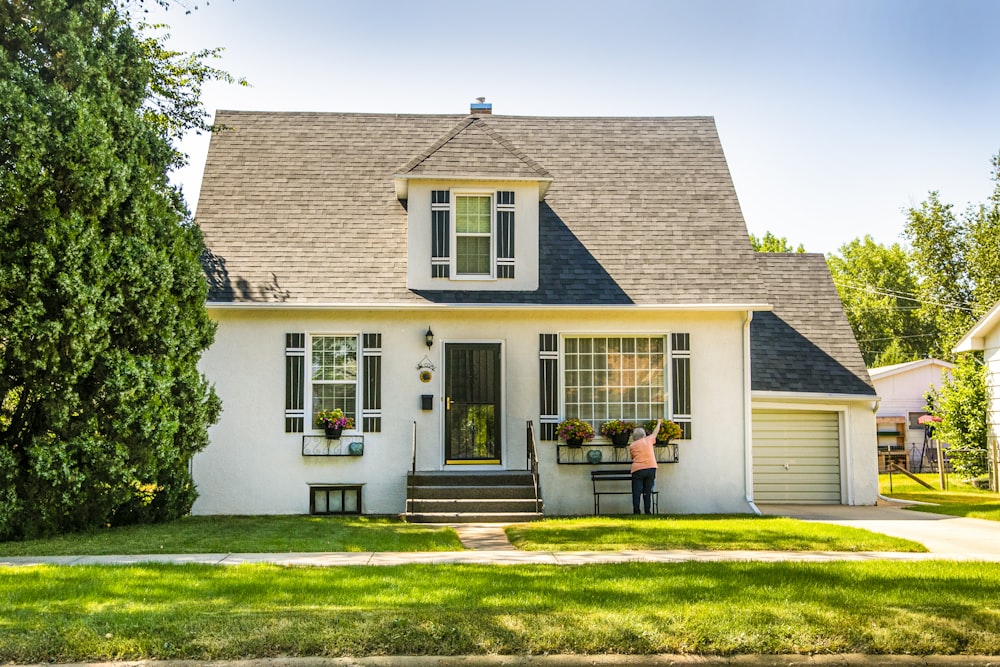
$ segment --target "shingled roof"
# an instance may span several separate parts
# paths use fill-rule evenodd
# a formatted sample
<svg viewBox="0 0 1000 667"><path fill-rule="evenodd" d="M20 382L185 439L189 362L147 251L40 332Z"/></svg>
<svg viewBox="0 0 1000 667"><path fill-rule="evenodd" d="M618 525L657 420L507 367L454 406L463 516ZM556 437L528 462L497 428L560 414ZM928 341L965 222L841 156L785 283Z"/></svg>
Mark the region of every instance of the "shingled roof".
<svg viewBox="0 0 1000 667"><path fill-rule="evenodd" d="M875 392L854 335L846 316L823 255L790 253L758 253L757 258L762 277L768 286L768 301L773 304L773 311L754 313L750 331L751 349L751 390L758 391L799 392L829 394L857 394L875 397Z"/></svg>
<svg viewBox="0 0 1000 667"><path fill-rule="evenodd" d="M204 263L210 282L210 303L276 302L333 305L446 303L619 305L638 304L761 304L764 290L713 119L709 118L601 118L245 112L219 111L215 122L228 128L212 137L196 216L208 249ZM415 291L407 288L407 218L405 206L395 195L394 178L401 173L425 175L462 173L497 175L553 180L540 206L539 290L532 292Z"/></svg>

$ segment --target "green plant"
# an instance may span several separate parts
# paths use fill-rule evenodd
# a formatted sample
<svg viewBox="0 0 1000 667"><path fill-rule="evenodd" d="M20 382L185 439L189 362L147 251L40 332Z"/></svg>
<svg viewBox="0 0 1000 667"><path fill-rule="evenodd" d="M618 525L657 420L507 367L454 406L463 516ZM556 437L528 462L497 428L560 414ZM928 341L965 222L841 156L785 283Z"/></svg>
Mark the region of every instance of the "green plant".
<svg viewBox="0 0 1000 667"><path fill-rule="evenodd" d="M558 437L564 441L575 440L587 441L592 440L595 434L593 427L589 423L576 418L568 418L559 424L556 431Z"/></svg>
<svg viewBox="0 0 1000 667"><path fill-rule="evenodd" d="M615 435L629 434L636 428L636 424L632 422L627 422L617 419L613 419L602 424L600 431L601 435L612 439Z"/></svg>
<svg viewBox="0 0 1000 667"><path fill-rule="evenodd" d="M736 656L799 654L786 662L832 663L839 654L863 653L855 662L895 662L888 654L907 654L911 665L922 656L955 655L949 664L986 664L999 646L1000 567L968 562L922 561L919 567L902 567L896 560L860 562L785 563L771 562L612 563L574 566L461 564L370 567L285 567L270 565L145 565L6 568L0 578L0 597L6 610L0 628L0 655L5 663L27 664L81 662L183 660L210 662L291 655L358 662L357 657L377 654L384 665L395 656L476 656L467 662L524 662L521 657L569 653L578 664L626 654L636 662L654 663L657 654L692 654L692 661L748 663Z"/></svg>
<svg viewBox="0 0 1000 667"><path fill-rule="evenodd" d="M317 412L315 416L315 426L322 428L353 428L354 424L353 418L346 416L342 409L336 408L335 409L322 411Z"/></svg>
<svg viewBox="0 0 1000 667"><path fill-rule="evenodd" d="M661 426L656 439L656 445L664 445L668 444L673 440L681 438L683 434L682 428L675 422L668 420L660 420ZM648 434L652 432L656 426L657 420L651 420L644 423L643 427Z"/></svg>

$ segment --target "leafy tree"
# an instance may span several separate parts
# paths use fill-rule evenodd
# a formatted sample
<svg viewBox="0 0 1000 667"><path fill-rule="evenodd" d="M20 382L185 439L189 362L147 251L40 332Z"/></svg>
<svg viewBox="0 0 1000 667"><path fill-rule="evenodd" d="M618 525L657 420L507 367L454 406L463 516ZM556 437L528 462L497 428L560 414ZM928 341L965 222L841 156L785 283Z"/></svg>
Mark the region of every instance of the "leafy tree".
<svg viewBox="0 0 1000 667"><path fill-rule="evenodd" d="M992 159L994 190L987 202L971 209L968 213L968 239L967 262L971 282L974 286L973 294L974 298L975 314L981 316L1000 300L1000 152Z"/></svg>
<svg viewBox="0 0 1000 667"><path fill-rule="evenodd" d="M969 238L967 226L955 216L952 205L941 203L937 192L931 192L927 200L918 207L909 209L905 233L912 243L915 266L920 274L919 294L927 317L932 318L941 336L936 352L937 356L950 356L950 350L974 321L971 306L974 287L966 261L969 254Z"/></svg>
<svg viewBox="0 0 1000 667"><path fill-rule="evenodd" d="M935 437L949 444L948 455L954 469L961 474L972 478L987 474L987 438L986 415L987 393L983 363L977 354L963 354L958 359L950 377L946 377L937 393L932 389L927 396L930 413L943 419L935 430Z"/></svg>
<svg viewBox="0 0 1000 667"><path fill-rule="evenodd" d="M909 209L906 233L913 244L915 257L921 274L921 293L927 318L934 320L941 333L938 343L939 356L950 356L955 343L965 334L974 322L1000 299L1000 153L992 158L994 190L988 201L978 206L970 206L960 218L955 216L950 205L942 204L936 191L919 207ZM961 356L949 382L945 384L932 406L943 422L938 435L951 445L949 456L957 470L971 476L986 474L986 372L977 355L967 354Z"/></svg>
<svg viewBox="0 0 1000 667"><path fill-rule="evenodd" d="M791 245L785 237L777 237L768 230L763 237L759 239L751 233L750 236L751 245L756 252L781 253L805 253L806 251L802 243L797 248L793 249Z"/></svg>
<svg viewBox="0 0 1000 667"><path fill-rule="evenodd" d="M918 289L918 278L914 273L908 252L897 243L887 248L875 242L869 235L840 246L839 255L828 255L827 262L848 318L862 351L866 363L870 368L914 360L927 356L933 347L937 337L937 331L933 324L922 317L921 305L916 296Z"/></svg>
<svg viewBox="0 0 1000 667"><path fill-rule="evenodd" d="M178 57L136 31L109 0L10 0L0 4L0 490L0 540L130 522L163 520L187 513L195 496L187 465L194 453L207 445L207 427L218 418L219 401L196 366L202 351L211 343L215 328L204 310L206 284L198 261L204 246L178 192L167 183L167 172L182 159L169 143L171 135L198 117L154 100L190 99L191 84Z"/></svg>

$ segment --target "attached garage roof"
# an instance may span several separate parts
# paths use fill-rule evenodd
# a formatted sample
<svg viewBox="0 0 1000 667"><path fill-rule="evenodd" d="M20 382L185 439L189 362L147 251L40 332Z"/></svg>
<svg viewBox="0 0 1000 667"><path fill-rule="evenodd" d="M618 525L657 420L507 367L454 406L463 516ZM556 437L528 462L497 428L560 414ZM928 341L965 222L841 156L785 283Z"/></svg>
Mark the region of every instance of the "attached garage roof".
<svg viewBox="0 0 1000 667"><path fill-rule="evenodd" d="M820 254L758 253L757 259L761 274L767 286L768 301L774 305L773 312L755 312L751 324L751 387L753 391L798 392L825 394L855 394L875 397L876 393L830 274L824 256Z"/></svg>

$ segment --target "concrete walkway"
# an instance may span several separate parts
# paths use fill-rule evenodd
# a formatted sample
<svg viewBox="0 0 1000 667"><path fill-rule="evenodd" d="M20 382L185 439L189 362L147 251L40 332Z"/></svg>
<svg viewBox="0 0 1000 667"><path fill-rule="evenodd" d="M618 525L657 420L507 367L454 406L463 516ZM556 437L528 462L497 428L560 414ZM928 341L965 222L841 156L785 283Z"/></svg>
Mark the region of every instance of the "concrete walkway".
<svg viewBox="0 0 1000 667"><path fill-rule="evenodd" d="M294 566L383 566L419 563L428 564L530 564L573 565L627 562L707 562L740 561L776 562L780 561L813 562L888 560L899 561L951 560L1000 562L1000 522L961 518L904 510L902 504L882 501L875 507L776 505L760 506L764 514L857 527L919 542L928 547L930 553L861 552L711 551L670 550L654 551L598 551L536 552L516 550L507 540L502 524L452 524L467 551L447 552L369 552L160 554L107 556L0 557L0 565L56 564L61 565L133 564L146 562L227 565L266 563Z"/></svg>
<svg viewBox="0 0 1000 667"><path fill-rule="evenodd" d="M926 546L934 557L961 560L1000 560L1000 522L949 516L905 509L914 503L881 499L876 506L851 507L832 505L761 505L760 509L766 515L785 516L802 520L835 524L858 528L918 542Z"/></svg>

